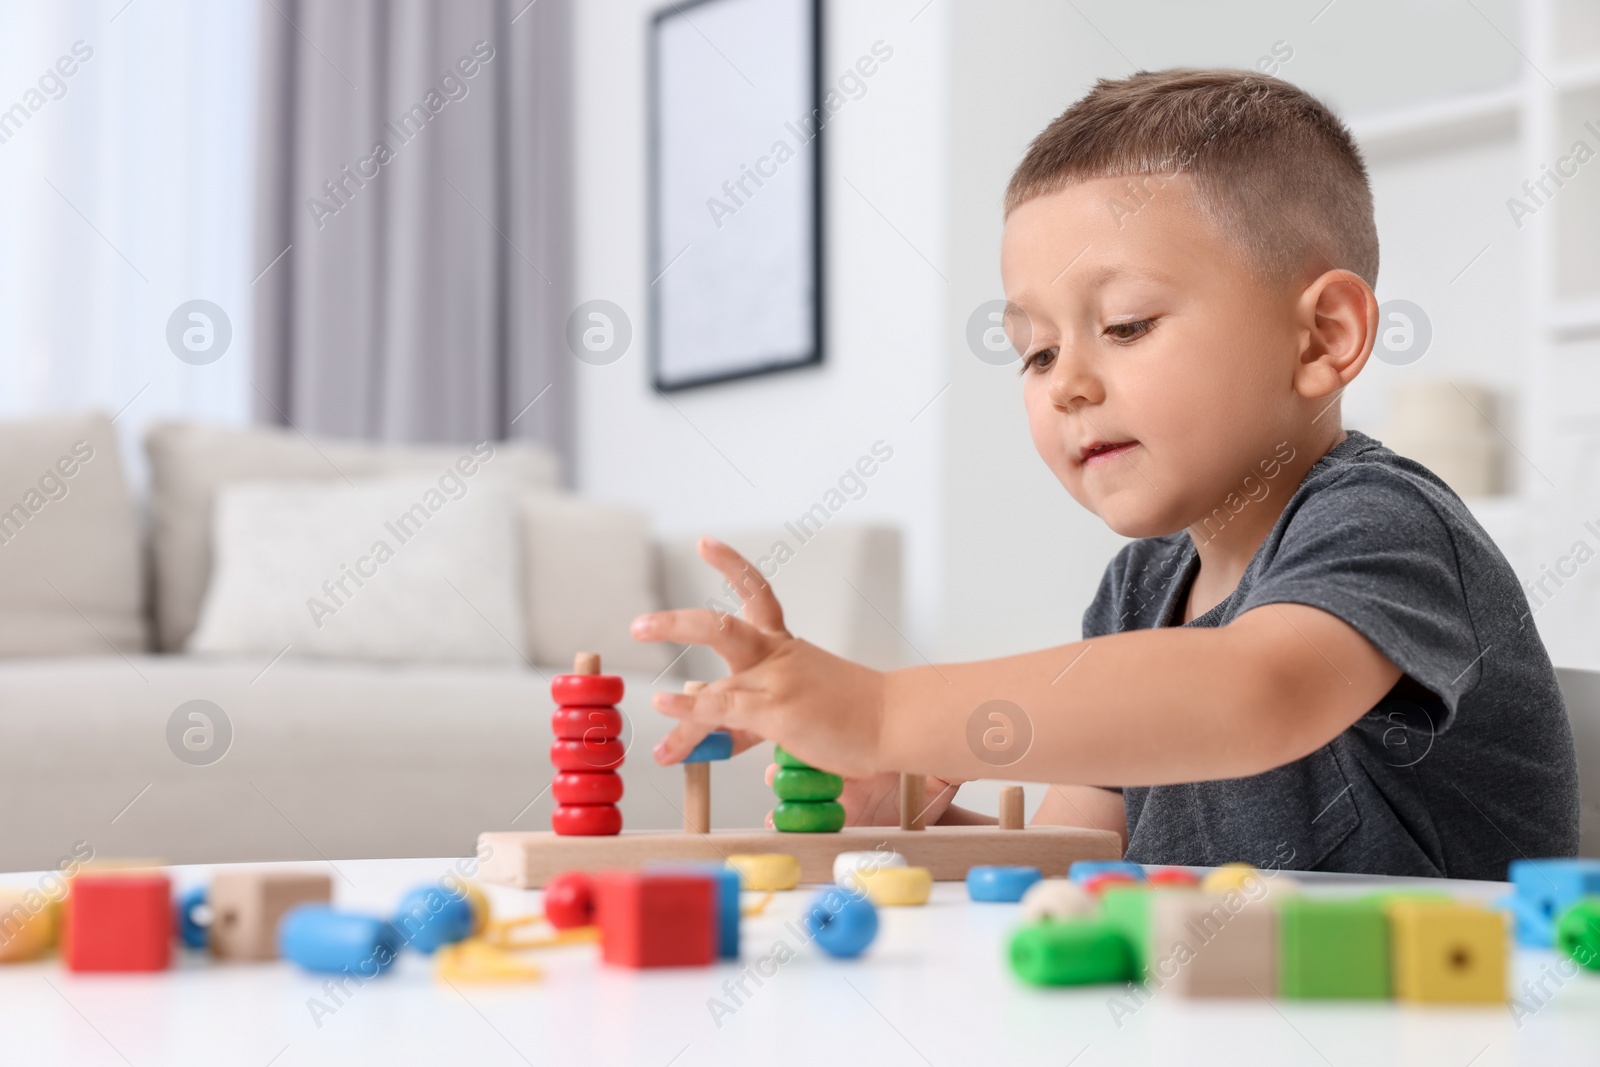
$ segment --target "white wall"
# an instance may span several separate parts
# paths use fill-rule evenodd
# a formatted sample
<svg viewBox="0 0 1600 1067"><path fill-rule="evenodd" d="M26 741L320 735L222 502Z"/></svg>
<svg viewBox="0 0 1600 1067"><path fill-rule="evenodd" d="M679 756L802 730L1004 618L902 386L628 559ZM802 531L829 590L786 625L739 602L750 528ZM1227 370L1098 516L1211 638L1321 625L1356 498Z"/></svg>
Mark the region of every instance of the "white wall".
<svg viewBox="0 0 1600 1067"><path fill-rule="evenodd" d="M939 602L942 445L948 395L930 404L946 381L941 325L946 298L945 179L948 53L942 0L912 20L921 2L830 4L825 22L824 80L833 82L880 39L893 50L859 96L834 115L825 133L825 352L824 365L663 395L650 385L647 355L648 264L646 57L649 15L660 4L635 0L588 0L575 6L577 301L602 298L620 305L633 321L635 341L623 359L607 366L578 366L578 489L590 495L646 508L660 532L724 534L754 526L777 526L806 512L875 441L886 441L894 455L830 522L890 521L905 531L906 661L930 654Z"/></svg>

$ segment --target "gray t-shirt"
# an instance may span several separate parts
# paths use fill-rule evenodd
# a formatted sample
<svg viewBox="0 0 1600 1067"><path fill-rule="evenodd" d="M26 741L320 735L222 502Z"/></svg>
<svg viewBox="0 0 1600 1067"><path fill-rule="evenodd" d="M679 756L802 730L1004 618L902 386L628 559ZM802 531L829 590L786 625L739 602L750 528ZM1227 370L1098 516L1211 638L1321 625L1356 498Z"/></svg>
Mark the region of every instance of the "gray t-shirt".
<svg viewBox="0 0 1600 1067"><path fill-rule="evenodd" d="M1427 469L1354 430L1311 468L1227 599L1184 626L1221 627L1250 609L1276 602L1302 603L1332 613L1356 629L1404 673L1398 683L1372 710L1327 745L1306 757L1253 777L1124 789L1130 861L1211 866L1234 860L1294 869L1504 880L1511 859L1575 855L1578 842L1578 781L1573 740L1551 661L1533 626L1527 599L1507 561L1456 494ZM1132 541L1110 563L1083 623L1084 637L1173 625L1199 564L1192 538L1182 533Z"/></svg>

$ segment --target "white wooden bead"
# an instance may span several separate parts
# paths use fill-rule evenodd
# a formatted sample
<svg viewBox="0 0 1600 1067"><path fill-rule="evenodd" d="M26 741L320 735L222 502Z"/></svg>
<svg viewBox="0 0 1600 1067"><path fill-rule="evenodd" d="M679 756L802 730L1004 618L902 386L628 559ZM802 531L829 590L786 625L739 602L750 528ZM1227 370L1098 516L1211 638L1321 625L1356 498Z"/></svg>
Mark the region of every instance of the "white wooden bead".
<svg viewBox="0 0 1600 1067"><path fill-rule="evenodd" d="M903 867L907 865L906 858L898 852L883 850L881 851L848 851L837 854L833 866L833 875L835 883L846 888L854 888L856 884L855 878L857 871L869 871L887 867Z"/></svg>
<svg viewBox="0 0 1600 1067"><path fill-rule="evenodd" d="M1050 878L1038 881L1024 893L1021 903L1024 918L1029 921L1045 919L1058 920L1089 915L1095 911L1097 905L1096 898L1079 885L1064 878Z"/></svg>

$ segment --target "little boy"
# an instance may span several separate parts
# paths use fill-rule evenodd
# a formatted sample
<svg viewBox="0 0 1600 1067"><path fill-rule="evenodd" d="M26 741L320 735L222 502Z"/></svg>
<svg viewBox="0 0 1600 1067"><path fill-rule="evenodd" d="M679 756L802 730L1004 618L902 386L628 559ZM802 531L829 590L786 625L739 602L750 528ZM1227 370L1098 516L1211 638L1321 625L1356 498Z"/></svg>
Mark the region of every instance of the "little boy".
<svg viewBox="0 0 1600 1067"><path fill-rule="evenodd" d="M1551 663L1529 619L1525 596L1505 559L1454 492L1428 470L1341 426L1339 397L1369 359L1377 332L1378 247L1366 167L1347 129L1323 104L1286 82L1242 70L1167 70L1100 82L1035 139L1008 186L1001 268L1031 434L1039 454L1074 498L1132 541L1113 559L1085 616L1083 642L994 660L876 672L790 636L768 583L730 548L705 537L700 552L741 592L744 620L706 610L663 611L634 620L636 638L711 645L732 673L693 696L656 692L653 706L682 721L655 754L662 763L680 759L710 727L735 728L743 745L773 739L809 762L852 777L852 822L892 821L890 773L913 770L952 785L992 770L967 739L975 710L1006 700L1033 739L1008 776L1054 784L1035 820L1115 828L1131 861L1202 865L1227 862L1398 875L1504 879L1510 859L1575 854L1579 802L1574 745ZM1053 551L1044 530L1016 550ZM940 821L972 820L947 802Z"/></svg>

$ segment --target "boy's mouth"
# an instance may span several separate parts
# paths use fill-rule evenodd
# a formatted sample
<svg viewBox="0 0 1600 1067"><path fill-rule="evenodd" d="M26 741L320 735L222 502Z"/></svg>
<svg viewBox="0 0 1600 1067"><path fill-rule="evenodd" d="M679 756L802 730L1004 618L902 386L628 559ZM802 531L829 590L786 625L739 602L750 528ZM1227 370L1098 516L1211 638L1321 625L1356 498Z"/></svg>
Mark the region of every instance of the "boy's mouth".
<svg viewBox="0 0 1600 1067"><path fill-rule="evenodd" d="M1087 467L1109 462L1125 454L1138 445L1138 441L1122 441L1118 442L1102 441L1094 441L1080 449L1079 462Z"/></svg>

